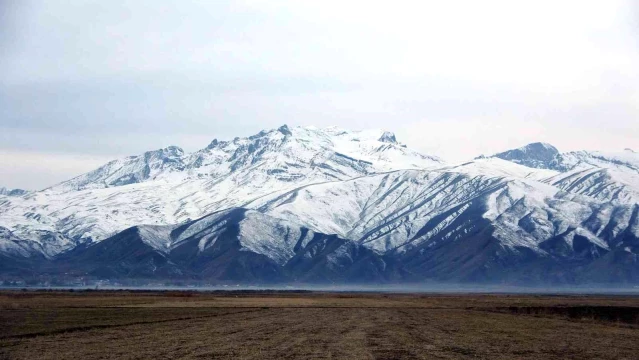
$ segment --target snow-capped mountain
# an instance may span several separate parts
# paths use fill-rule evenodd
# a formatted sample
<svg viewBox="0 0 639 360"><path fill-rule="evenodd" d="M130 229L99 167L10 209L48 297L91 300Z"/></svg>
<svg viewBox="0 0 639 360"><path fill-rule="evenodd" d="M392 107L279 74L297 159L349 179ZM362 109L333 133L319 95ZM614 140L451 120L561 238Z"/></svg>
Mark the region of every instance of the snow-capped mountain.
<svg viewBox="0 0 639 360"><path fill-rule="evenodd" d="M62 192L115 187L157 180L174 181L200 179L217 182L229 176L236 186L249 182L274 180L286 183L303 183L333 180L341 180L376 172L407 168L427 168L443 164L442 160L413 151L398 143L392 133L379 130L363 131L348 131L334 127L323 129L311 127L290 128L285 125L277 129L262 132L246 138L236 138L231 141L214 140L205 148L193 153L186 153L179 147L173 146L113 161L93 171L50 188L51 192ZM247 171L252 176L247 179Z"/></svg>
<svg viewBox="0 0 639 360"><path fill-rule="evenodd" d="M584 152L561 153L550 144L538 143L461 164L446 164L437 157L420 154L397 142L394 134L382 131L353 131L282 126L253 136L226 141L214 140L205 148L189 154L173 146L111 162L100 168L42 191L16 197L0 196L0 225L7 229L0 234L7 254L23 259L36 254L47 262L42 271L109 277L127 276L192 278L240 281L435 281L560 282L639 282L639 155L629 150L619 154Z"/></svg>
<svg viewBox="0 0 639 360"><path fill-rule="evenodd" d="M485 159L459 166L432 170L401 170L347 180L308 185L285 193L266 196L245 205L251 209L232 209L218 212L181 226L139 226L135 228L135 245L111 245L124 237L131 242L131 229L86 249L80 249L63 256L63 262L79 258L95 259L97 254L106 253L112 256L98 267L88 259L85 270L106 274L105 267L119 267L116 272L127 273L133 269L147 276L155 271L163 276L217 274L227 280L248 279L308 279L310 268L314 279L336 280L336 267L345 273L376 281L435 279L441 281L504 281L523 278L533 282L555 281L560 282L585 281L577 270L610 258L630 259L631 265L615 271L635 271L634 258L639 250L639 221L637 206L616 206L583 196L569 193L533 179L548 174L545 169L527 179L520 176L527 168L498 159ZM130 250L141 247L154 261L130 262L124 267L122 260ZM618 274L604 281L628 281L633 276ZM372 272L362 273L356 263ZM233 275L227 275L233 265Z"/></svg>
<svg viewBox="0 0 639 360"><path fill-rule="evenodd" d="M473 238L487 243L494 242L500 250L510 252L509 257L522 252L539 259L560 258L564 261L575 261L584 257L601 257L619 245L636 249L634 241L639 235L638 206L616 206L586 197L567 193L555 187L533 180L506 175L509 166L496 159L480 160L484 174L474 174L475 163L470 163L457 168L425 171L397 171L392 173L360 178L333 184L318 184L299 189L270 200L260 199L264 204L258 210L275 217L292 220L324 233L336 233L341 237L351 239L379 254L418 257L426 258L431 253L443 247L455 247L453 253L459 255ZM485 267L491 261L502 260L496 252L487 254L473 252L455 265L461 266L468 262ZM553 248L558 241L563 244L562 253ZM513 175L519 175L520 170L515 165ZM446 264L451 272L455 272L451 264Z"/></svg>
<svg viewBox="0 0 639 360"><path fill-rule="evenodd" d="M379 130L363 131L348 131L333 127L325 129L282 126L278 129L262 132L253 136L226 141L213 140L209 146L188 155L175 146L113 161L93 171L47 189L18 198L0 198L0 226L5 226L24 238L31 238L34 229L61 233L73 242L98 241L129 227L141 224L160 225L178 224L223 209L241 206L262 196L291 190L308 184L349 179L365 175L406 168L430 168L444 165L442 160L413 151L398 143L392 133Z"/></svg>

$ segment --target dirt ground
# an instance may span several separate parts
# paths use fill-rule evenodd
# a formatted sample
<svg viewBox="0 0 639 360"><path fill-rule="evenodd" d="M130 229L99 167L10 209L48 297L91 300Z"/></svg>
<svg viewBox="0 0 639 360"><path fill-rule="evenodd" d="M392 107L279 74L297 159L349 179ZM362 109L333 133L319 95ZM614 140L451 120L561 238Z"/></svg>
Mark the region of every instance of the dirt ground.
<svg viewBox="0 0 639 360"><path fill-rule="evenodd" d="M258 359L302 358L307 359L456 359L475 358L498 359L635 359L639 357L639 297L619 296L433 295L411 294L222 292L216 293L99 291L70 292L0 291L0 359L162 359L185 358Z"/></svg>

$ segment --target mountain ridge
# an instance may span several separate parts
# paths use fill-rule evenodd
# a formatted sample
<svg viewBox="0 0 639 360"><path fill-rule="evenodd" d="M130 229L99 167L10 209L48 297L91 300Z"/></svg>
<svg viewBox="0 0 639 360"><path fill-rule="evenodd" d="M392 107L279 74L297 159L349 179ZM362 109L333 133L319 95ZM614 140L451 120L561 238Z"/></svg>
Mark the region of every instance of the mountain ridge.
<svg viewBox="0 0 639 360"><path fill-rule="evenodd" d="M617 154L584 151L561 153L551 144L537 143L459 164L447 164L435 156L420 154L399 143L393 133L380 130L350 131L338 128L290 127L285 125L247 137L224 141L214 139L204 148L187 154L176 145L109 162L102 167L42 191L12 197L0 195L0 252L27 265L31 259L46 268L47 274L58 276L61 270L78 275L85 271L101 278L126 276L212 279L216 281L438 281L566 283L591 281L639 282L639 174L639 154L627 151Z"/></svg>
<svg viewBox="0 0 639 360"><path fill-rule="evenodd" d="M330 127L323 129L312 127L298 127L292 128L284 125L276 129L262 130L257 134L242 138L237 137L229 141L214 140L205 148L186 154L180 147L172 146L114 160L92 171L46 189L57 191L81 190L92 188L120 186L168 177L173 173L186 172L188 176L195 176L203 170L214 176L227 175L250 163L254 164L261 160L259 156L281 147L285 149L290 142L297 143L288 147L297 146L294 150L306 151L310 153L310 159L305 159L306 165L317 166L323 165L321 155L326 151L335 156L361 163L365 167L375 160L382 160L382 169L389 170L395 168L388 162L402 158L396 154L403 155L412 162L401 166L423 167L426 163L443 164L442 160L434 156L420 154L399 143L393 133L381 130L348 131L337 127ZM315 137L314 149L304 145L309 143L309 137ZM286 159L282 159L282 165L286 165ZM361 143L359 147L352 143Z"/></svg>
<svg viewBox="0 0 639 360"><path fill-rule="evenodd" d="M4 187L0 187L0 195L9 196L22 196L27 194L31 192L31 191L26 190L22 189L13 189Z"/></svg>

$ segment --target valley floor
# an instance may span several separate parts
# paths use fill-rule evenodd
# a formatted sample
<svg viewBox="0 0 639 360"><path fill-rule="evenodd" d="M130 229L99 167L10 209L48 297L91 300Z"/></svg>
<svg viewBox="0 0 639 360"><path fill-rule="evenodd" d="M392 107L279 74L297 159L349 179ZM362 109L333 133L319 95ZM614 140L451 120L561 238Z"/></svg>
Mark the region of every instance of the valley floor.
<svg viewBox="0 0 639 360"><path fill-rule="evenodd" d="M258 358L437 359L477 358L506 359L522 358L529 359L632 359L639 353L639 296L448 295L287 292L213 292L209 293L110 291L55 292L37 291L2 291L0 295L0 358L19 359L85 359L92 358L115 359L230 358Z"/></svg>

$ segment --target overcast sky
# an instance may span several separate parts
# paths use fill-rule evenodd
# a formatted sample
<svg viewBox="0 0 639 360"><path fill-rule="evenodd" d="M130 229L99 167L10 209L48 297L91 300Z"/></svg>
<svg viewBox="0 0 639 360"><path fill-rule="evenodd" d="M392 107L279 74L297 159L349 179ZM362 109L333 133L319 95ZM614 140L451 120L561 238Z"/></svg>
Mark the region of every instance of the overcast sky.
<svg viewBox="0 0 639 360"><path fill-rule="evenodd" d="M547 141L563 150L594 149L613 151L639 147L639 6L637 1L377 1L130 1L0 0L0 186L40 189L92 169L111 159L176 144L189 152L206 146L213 138L230 139L285 124L325 126L336 125L349 129L381 128L396 132L398 140L413 148L455 162L537 141Z"/></svg>

